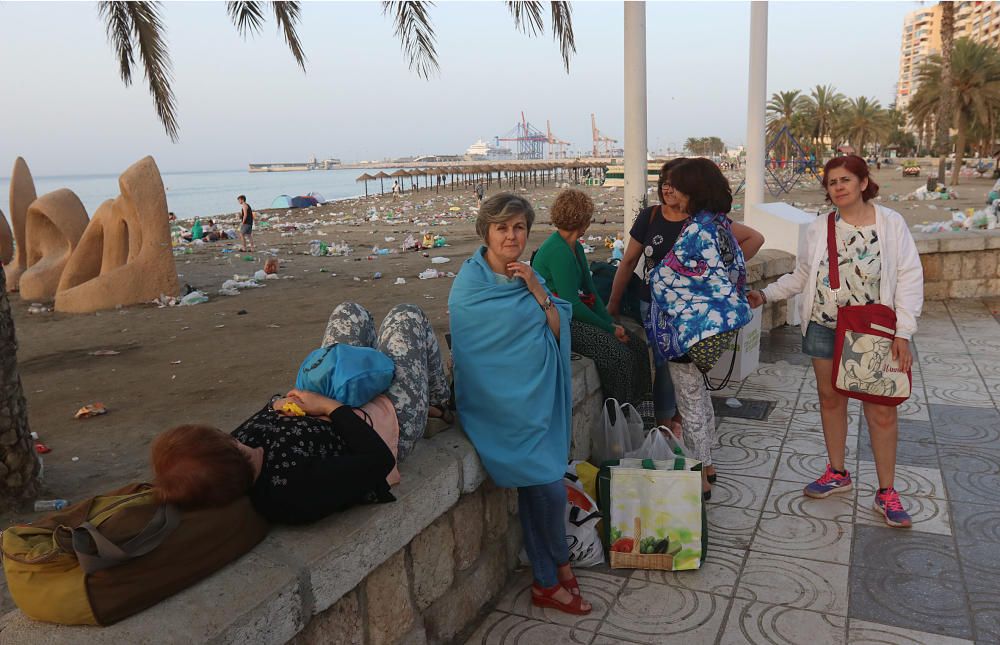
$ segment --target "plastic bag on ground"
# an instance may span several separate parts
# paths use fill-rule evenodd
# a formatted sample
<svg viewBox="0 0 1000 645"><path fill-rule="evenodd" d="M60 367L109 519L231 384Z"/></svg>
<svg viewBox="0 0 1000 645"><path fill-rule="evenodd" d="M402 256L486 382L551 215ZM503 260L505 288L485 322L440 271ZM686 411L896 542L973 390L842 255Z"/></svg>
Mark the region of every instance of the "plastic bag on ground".
<svg viewBox="0 0 1000 645"><path fill-rule="evenodd" d="M673 438L669 430L662 428L653 428L646 437L646 438L638 448L626 454L626 458L643 459L650 459L658 461L665 461L674 458L674 445L677 445L675 441L671 442L667 437L668 435Z"/></svg>
<svg viewBox="0 0 1000 645"><path fill-rule="evenodd" d="M184 296L180 301L180 305L185 306L189 306L207 302L209 299L207 295L201 291L195 290Z"/></svg>

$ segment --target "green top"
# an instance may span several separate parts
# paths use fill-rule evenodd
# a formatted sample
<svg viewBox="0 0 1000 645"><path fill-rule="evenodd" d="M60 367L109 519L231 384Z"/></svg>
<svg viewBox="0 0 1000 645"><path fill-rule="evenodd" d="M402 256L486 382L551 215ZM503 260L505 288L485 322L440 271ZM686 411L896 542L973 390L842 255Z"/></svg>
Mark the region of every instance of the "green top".
<svg viewBox="0 0 1000 645"><path fill-rule="evenodd" d="M614 334L614 322L596 291L582 245L578 242L574 242L574 249L570 248L557 230L546 239L538 250L532 262L532 267L545 279L550 290L560 298L572 304L572 319L594 325ZM593 310L580 300L580 292L594 295L595 301Z"/></svg>

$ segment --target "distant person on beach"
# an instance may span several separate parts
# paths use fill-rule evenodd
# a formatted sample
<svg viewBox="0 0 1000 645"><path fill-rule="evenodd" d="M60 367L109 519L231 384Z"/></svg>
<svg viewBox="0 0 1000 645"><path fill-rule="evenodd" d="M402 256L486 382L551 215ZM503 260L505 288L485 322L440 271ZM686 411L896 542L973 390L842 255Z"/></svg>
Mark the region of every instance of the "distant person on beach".
<svg viewBox="0 0 1000 645"><path fill-rule="evenodd" d="M481 207L485 192L482 182L479 182L475 188L475 192L477 200L477 208Z"/></svg>
<svg viewBox="0 0 1000 645"><path fill-rule="evenodd" d="M450 391L444 372L436 337L424 312L417 305L399 304L387 314L377 333L372 315L358 303L344 302L333 310L321 345L326 348L338 343L378 349L392 359L396 367L389 389L357 409L319 393L296 389L273 399L230 434L209 426L185 425L166 431L153 440L151 454L156 490L162 501L186 508L221 507L248 493L256 510L272 523L299 524L312 522L356 504L393 501L389 488L400 480L396 464L406 458L423 435L429 418L453 419L448 407Z"/></svg>
<svg viewBox="0 0 1000 645"><path fill-rule="evenodd" d="M168 215L168 222L172 223L177 221L177 218L174 212L169 212Z"/></svg>
<svg viewBox="0 0 1000 645"><path fill-rule="evenodd" d="M242 253L248 250L251 252L255 251L252 235L252 231L254 223L254 214L251 207L246 201L245 195L240 195L237 199L241 207L241 222L239 232L242 247L239 249Z"/></svg>
<svg viewBox="0 0 1000 645"><path fill-rule="evenodd" d="M392 190L392 195L394 200L398 199L401 189L401 187L398 179L393 181Z"/></svg>
<svg viewBox="0 0 1000 645"><path fill-rule="evenodd" d="M448 301L450 316L457 407L462 426L474 445L486 470L498 486L518 489L519 514L534 580L530 592L533 605L577 615L589 614L592 607L582 596L570 565L565 524L567 495L563 480L570 449L572 402L572 379L570 366L571 304L552 295L539 275L520 259L536 214L527 199L504 191L483 202L475 227L484 244L463 264L453 284Z"/></svg>
<svg viewBox="0 0 1000 645"><path fill-rule="evenodd" d="M550 207L550 219L556 230L542 243L532 261L532 266L544 280L553 294L569 302L572 308L572 319L570 323L572 350L595 361L604 396L639 406L652 386L648 347L642 334L628 334L624 327L615 322L596 290L580 238L584 236L593 218L594 204L591 198L580 190L568 189L559 193Z"/></svg>

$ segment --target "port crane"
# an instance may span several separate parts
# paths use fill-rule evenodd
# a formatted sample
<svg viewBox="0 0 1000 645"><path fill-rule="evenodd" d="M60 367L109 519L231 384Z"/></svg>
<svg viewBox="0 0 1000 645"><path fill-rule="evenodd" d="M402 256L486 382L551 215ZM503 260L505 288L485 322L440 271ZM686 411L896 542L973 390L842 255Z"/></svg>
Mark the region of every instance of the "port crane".
<svg viewBox="0 0 1000 645"><path fill-rule="evenodd" d="M549 158L561 159L565 159L567 155L566 151L568 146L571 145L570 142L561 140L554 136L551 129L550 121L546 120L547 130L547 134L549 147L548 154Z"/></svg>
<svg viewBox="0 0 1000 645"><path fill-rule="evenodd" d="M521 120L509 131L502 136L496 138L497 143L502 142L515 142L517 146L516 159L544 159L544 146L550 138L528 122L523 111L521 111Z"/></svg>
<svg viewBox="0 0 1000 645"><path fill-rule="evenodd" d="M603 145L603 156L607 157L613 156L613 145L618 143L617 139L603 135L597 127L595 114L591 113L592 127L592 134L593 144L592 153L594 157L598 157L602 156L600 148Z"/></svg>

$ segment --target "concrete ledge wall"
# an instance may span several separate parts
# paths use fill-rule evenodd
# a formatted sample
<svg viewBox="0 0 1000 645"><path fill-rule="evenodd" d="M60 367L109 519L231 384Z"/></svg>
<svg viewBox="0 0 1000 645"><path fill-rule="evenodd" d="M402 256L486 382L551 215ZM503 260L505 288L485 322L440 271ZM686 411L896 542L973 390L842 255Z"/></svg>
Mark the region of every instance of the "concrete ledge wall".
<svg viewBox="0 0 1000 645"><path fill-rule="evenodd" d="M793 271L795 266L795 256L782 251L766 249L760 251L756 256L747 262L747 281L750 289L761 289L785 274ZM787 301L767 302L763 307L762 318L762 331L767 331L786 324L787 318Z"/></svg>
<svg viewBox="0 0 1000 645"><path fill-rule="evenodd" d="M930 234L914 234L924 272L925 285L924 290L926 300L996 296L1000 295L1000 230Z"/></svg>
<svg viewBox="0 0 1000 645"><path fill-rule="evenodd" d="M34 622L14 610L0 621L0 643L93 644L293 643L300 645L327 643L368 645L449 643L474 623L481 610L499 594L516 563L521 541L515 491L495 487L482 467L475 450L462 431L454 427L421 442L401 468L402 483L394 489L396 503L354 508L307 527L276 527L255 550L205 580L146 611L110 627L66 627ZM570 455L577 460L589 457L592 427L602 422L600 384L592 361L581 357L573 360L573 438Z"/></svg>

